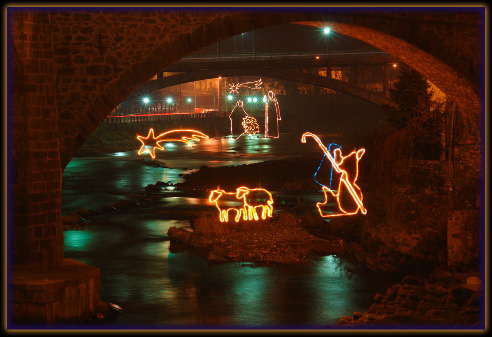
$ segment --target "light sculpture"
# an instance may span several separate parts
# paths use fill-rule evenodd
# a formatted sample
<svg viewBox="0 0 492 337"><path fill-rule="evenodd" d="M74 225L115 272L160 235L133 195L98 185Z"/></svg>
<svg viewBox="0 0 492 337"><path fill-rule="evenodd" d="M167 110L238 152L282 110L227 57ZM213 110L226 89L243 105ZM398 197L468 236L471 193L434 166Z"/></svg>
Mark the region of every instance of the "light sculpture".
<svg viewBox="0 0 492 337"><path fill-rule="evenodd" d="M236 139L238 139L244 134L252 135L260 133L259 132L259 126L256 119L253 117L248 115L243 118L242 125L244 129L244 132L239 135Z"/></svg>
<svg viewBox="0 0 492 337"><path fill-rule="evenodd" d="M244 205L243 210L243 220L258 220L259 218L255 208L261 208L262 212L261 217L264 220L267 216L272 218L273 210L273 199L271 193L265 189L261 188L257 188L251 189L247 187L243 186L236 189L236 197L243 200Z"/></svg>
<svg viewBox="0 0 492 337"><path fill-rule="evenodd" d="M145 152L149 153L154 160L155 156L155 150L156 148L163 151L165 150L163 146L159 143L169 141L175 141L184 142L192 146L192 141L200 141L201 138L208 139L209 137L205 134L201 132L196 130L186 129L179 129L167 131L158 135L156 138L154 135L154 131L152 127L148 133L147 137L141 136L137 134L137 138L142 144L138 152L138 156ZM150 150L145 146L151 146L153 150Z"/></svg>
<svg viewBox="0 0 492 337"><path fill-rule="evenodd" d="M268 98L269 100L274 102L274 105L276 114L277 132L277 136L271 138L279 138L279 122L281 119L280 111L278 102L276 97L273 91L269 91L268 94ZM266 103L265 112L265 137L271 137L269 136L268 125L268 103Z"/></svg>
<svg viewBox="0 0 492 337"><path fill-rule="evenodd" d="M273 91L269 91L268 95L264 95L262 100L265 104L265 127L264 138L279 138L279 122L281 118L279 106L277 99ZM259 125L254 117L248 115L244 109L244 101L238 100L235 106L229 115L230 122L231 136L233 135L233 126L232 115L237 107L241 107L246 115L243 119L242 124L244 131L236 139L240 137L244 134L255 134L259 133ZM242 83L229 84L230 91L228 97L229 100L233 100L230 94L235 93L239 93L239 88L243 87L251 89L261 89L262 83L262 79L260 79L255 81ZM269 134L269 118L268 113L269 101L273 101L275 109L277 128L277 135L272 137ZM247 100L250 103L259 101L257 97L248 97Z"/></svg>
<svg viewBox="0 0 492 337"><path fill-rule="evenodd" d="M358 175L358 163L360 159L365 152L365 149L355 150L346 156L342 156L340 148L335 149L333 157L327 148L322 143L320 139L316 135L309 132L307 132L302 135L301 140L302 143L306 143L306 137L312 137L318 144L326 156L330 161L335 171L339 176L339 184L336 192L324 185L322 185L325 198L324 202L318 202L317 207L319 212L322 217L330 217L348 215L355 215L359 210L364 214L368 213L362 202L362 193L356 182ZM339 210L343 213L327 214L323 214L322 207L328 203L328 196L327 191L337 200ZM342 189L348 191L356 205L355 209L349 210L346 206L341 204L341 193ZM354 161L355 159L355 174L351 175L345 167L347 163Z"/></svg>
<svg viewBox="0 0 492 337"><path fill-rule="evenodd" d="M322 183L321 183L317 180L317 176L324 162L324 160L326 156L326 154L324 154L319 166L318 167L318 168L314 175L314 179L316 182L317 183L322 186L327 186ZM331 166L330 169L330 178L329 189L331 190L332 185L333 171L333 166ZM334 146L335 146L340 149L341 147L341 146L335 143L330 143L328 147L328 152L332 153L331 152L331 147Z"/></svg>
<svg viewBox="0 0 492 337"><path fill-rule="evenodd" d="M235 106L229 115L230 123L231 137L233 134L233 125L232 116L236 108L238 108L242 109L246 116L242 119L242 124L244 131L235 139L239 139L243 134L255 134L259 133L259 126L255 118L249 115L244 109L244 103L242 100L238 100Z"/></svg>
<svg viewBox="0 0 492 337"><path fill-rule="evenodd" d="M231 84L229 84L230 93L239 93L239 88L243 87L256 90L257 89L261 89L262 84L262 80L261 79L254 81L250 82Z"/></svg>
<svg viewBox="0 0 492 337"><path fill-rule="evenodd" d="M273 198L270 192L265 189L259 188L252 189L242 186L236 189L236 192L229 192L219 189L214 190L210 193L209 200L210 203L214 203L219 212L219 218L221 222L228 222L229 218L229 212L233 211L236 213L234 218L235 222L238 222L242 216L245 221L253 220L257 221L259 218L256 208L261 208L261 217L263 220L273 215ZM242 202L241 206L235 207L230 205L238 202Z"/></svg>
<svg viewBox="0 0 492 337"><path fill-rule="evenodd" d="M232 210L236 212L235 221L238 222L240 218L244 208L244 206L238 207L230 207L230 203L238 201L236 197L236 193L232 192L226 192L220 189L212 191L209 197L209 202L214 203L216 207L219 211L219 218L221 222L228 222L228 213Z"/></svg>

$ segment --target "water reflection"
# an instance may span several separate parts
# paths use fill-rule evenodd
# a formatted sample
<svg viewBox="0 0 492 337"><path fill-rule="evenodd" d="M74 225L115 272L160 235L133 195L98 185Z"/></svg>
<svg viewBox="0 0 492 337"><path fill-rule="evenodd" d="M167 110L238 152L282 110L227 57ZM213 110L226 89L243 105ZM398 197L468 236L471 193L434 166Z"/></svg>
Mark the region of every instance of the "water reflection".
<svg viewBox="0 0 492 337"><path fill-rule="evenodd" d="M109 328L134 327L139 328L262 327L269 328L316 327L335 323L340 316L364 310L370 305L375 292L382 292L395 281L395 276L384 273L367 273L351 274L345 269L354 267L334 256L314 257L312 263L298 267L286 266L258 266L248 263L209 264L206 258L187 251L179 253L170 253L167 232L170 227L188 227L191 214L217 210L207 199L208 195L188 196L169 190L164 198L152 204L91 217L85 231L65 231L65 256L101 268L101 300L120 305L125 311L103 325ZM272 157L278 158L309 154L309 150L297 139L250 139L243 137L238 140L225 138L204 140L191 146L170 146L168 151L160 152L155 161L168 167L155 167L144 164L150 159L138 157L135 151L115 156L73 159L64 171L63 182L63 214L71 213L80 208L96 209L142 191L145 186L160 181L180 182L185 167L189 172L203 165L214 166L259 162ZM323 197L322 192L274 192L276 211L287 210L303 201L313 205ZM312 146L313 153L319 150Z"/></svg>

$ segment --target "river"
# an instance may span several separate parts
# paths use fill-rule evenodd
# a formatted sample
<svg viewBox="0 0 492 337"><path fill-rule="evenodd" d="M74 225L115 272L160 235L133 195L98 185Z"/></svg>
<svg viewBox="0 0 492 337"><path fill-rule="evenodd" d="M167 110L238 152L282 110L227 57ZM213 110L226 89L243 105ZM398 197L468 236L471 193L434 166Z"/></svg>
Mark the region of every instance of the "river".
<svg viewBox="0 0 492 337"><path fill-rule="evenodd" d="M212 209L205 195L187 195L176 190L164 191L164 198L148 205L90 217L84 230L65 230L64 252L66 257L100 268L101 274L101 300L119 305L124 310L112 318L98 323L106 328L127 329L200 329L219 328L308 329L329 328L343 315L351 315L355 311L363 311L371 305L374 295L399 280L397 275L361 270L357 265L336 256L313 256L310 263L300 266L260 266L250 263L209 264L205 258L188 251L170 253L167 231L170 226L189 227L188 216ZM250 139L245 137L235 140L222 138L204 140L191 146L179 142L164 144L166 151L156 151L156 161L168 167L154 167L145 164L146 160L134 151L113 153L102 156L86 158L76 157L68 164L63 174L62 213L67 215L80 209L98 209L122 199L134 199L148 185L159 181L180 182L182 174L205 166L241 165L272 159L289 158L317 153L322 154L316 144L303 144L296 138L281 135L279 139ZM318 201L323 196L312 192L301 195L307 200ZM293 193L283 193L285 200L294 199Z"/></svg>

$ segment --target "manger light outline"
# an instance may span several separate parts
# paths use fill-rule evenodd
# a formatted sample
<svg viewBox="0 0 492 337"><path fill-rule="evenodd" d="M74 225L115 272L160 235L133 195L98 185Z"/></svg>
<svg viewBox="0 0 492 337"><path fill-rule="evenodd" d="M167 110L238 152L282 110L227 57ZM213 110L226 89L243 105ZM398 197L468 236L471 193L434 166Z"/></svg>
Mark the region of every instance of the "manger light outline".
<svg viewBox="0 0 492 337"><path fill-rule="evenodd" d="M335 149L335 156L340 159L339 163L336 162L318 137L314 134L306 131L301 138L301 143L306 143L306 137L310 136L316 141L327 157L331 162L334 168L341 176L337 192L336 194L330 189L323 185L323 190L325 197L325 201L322 203L318 202L317 207L319 212L322 217L329 217L347 215L353 215L357 213L359 208L364 215L367 211L362 203L362 192L360 192L361 196L360 199L355 190L351 182L347 180L348 173L338 166L342 164L344 159L355 154L357 162L357 170L354 179L354 185L360 190L360 189L355 183L358 176L358 163L360 159L365 152L365 149L361 149L357 151L353 151L349 154L342 157L340 149ZM340 190L342 183L346 186L353 199L356 203L358 207L355 212L346 212L342 207L340 203ZM320 206L327 204L328 198L326 192L329 192L336 198L339 208L343 213L339 214L333 214L323 215Z"/></svg>
<svg viewBox="0 0 492 337"><path fill-rule="evenodd" d="M137 138L142 144L138 152L138 156L145 152L149 153L154 160L155 156L155 148L163 151L166 149L159 143L167 141L177 141L186 143L190 145L194 144L190 141L199 141L203 138L208 140L209 136L199 131L191 129L176 129L164 132L155 137L153 128L150 128L147 137L141 136L137 134ZM145 141L150 139L150 137L155 144L151 151L144 146L148 146Z"/></svg>
<svg viewBox="0 0 492 337"><path fill-rule="evenodd" d="M244 134L252 135L260 133L259 132L259 126L256 119L252 116L247 115L243 118L242 123L241 123L244 129L244 132L239 135L236 139L238 139Z"/></svg>

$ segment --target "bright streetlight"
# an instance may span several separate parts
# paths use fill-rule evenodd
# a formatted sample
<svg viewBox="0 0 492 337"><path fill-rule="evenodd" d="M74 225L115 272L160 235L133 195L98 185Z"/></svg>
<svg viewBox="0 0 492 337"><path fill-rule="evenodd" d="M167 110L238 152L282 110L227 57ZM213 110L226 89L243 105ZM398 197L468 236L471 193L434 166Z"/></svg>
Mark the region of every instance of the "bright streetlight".
<svg viewBox="0 0 492 337"><path fill-rule="evenodd" d="M150 101L151 100L147 97L143 97L145 98L142 98L142 100L144 104L148 104Z"/></svg>
<svg viewBox="0 0 492 337"><path fill-rule="evenodd" d="M331 28L330 27L326 27L323 29L323 33L325 34L329 34L331 32Z"/></svg>

